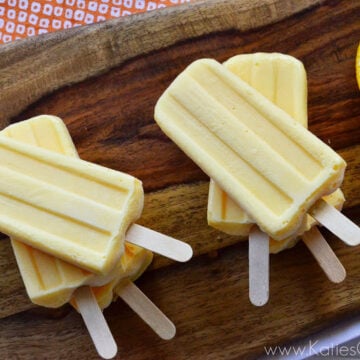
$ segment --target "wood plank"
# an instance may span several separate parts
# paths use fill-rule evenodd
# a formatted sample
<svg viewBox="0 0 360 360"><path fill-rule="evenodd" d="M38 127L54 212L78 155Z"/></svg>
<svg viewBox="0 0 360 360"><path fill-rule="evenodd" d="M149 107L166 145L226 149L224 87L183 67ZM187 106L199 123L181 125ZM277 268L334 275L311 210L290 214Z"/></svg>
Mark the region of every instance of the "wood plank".
<svg viewBox="0 0 360 360"><path fill-rule="evenodd" d="M261 308L252 307L248 299L247 243L240 243L220 251L217 257L201 256L186 266L173 266L164 271L154 271L145 274L137 283L144 293L161 308L177 326L177 336L169 342L161 341L120 299L104 312L119 347L119 359L140 360L161 357L165 359L204 359L217 360L254 359L264 351L262 347L282 343L298 336L303 336L333 322L338 319L358 311L359 306L360 290L358 285L360 265L353 257L360 255L360 248L352 249L332 238L330 243L346 266L349 278L337 286L329 282L303 244L271 258L271 286L269 303ZM97 359L95 351L78 314L72 311L62 318L51 318L37 314L23 313L1 320L0 335L0 354L5 358L17 358L25 359L46 357L53 359Z"/></svg>
<svg viewBox="0 0 360 360"><path fill-rule="evenodd" d="M75 83L108 70L133 58L174 44L178 42L215 32L236 29L244 31L275 22L322 2L324 0L244 0L240 2L236 0L202 0L182 6L166 8L162 10L138 14L65 31L49 34L0 46L0 127L4 127L10 118L41 97L65 85Z"/></svg>
<svg viewBox="0 0 360 360"><path fill-rule="evenodd" d="M172 186L163 190L151 192L145 195L144 211L139 223L189 243L193 248L195 256L211 253L225 247L233 245L240 241L239 237L227 235L206 225L206 214L208 187L208 181L200 181L193 184ZM7 275L0 277L0 318L8 316L34 307L27 298L12 252L9 240L2 239L0 243L0 270ZM346 175L343 189L345 196L349 199L345 204L345 208L354 207L360 205L360 195L358 191L359 186L357 182L349 179L360 177L360 145L339 152L351 166L350 178ZM154 260L149 270L154 270L174 264L170 259L155 255Z"/></svg>
<svg viewBox="0 0 360 360"><path fill-rule="evenodd" d="M251 4L274 4L271 8L248 9L249 1L242 2L238 12L222 17L218 14L210 15L203 1L199 1L200 22L187 22L177 12L170 23L178 37L184 29L182 41L174 37L171 28L158 39L150 32L157 47L151 48L150 40L144 34L147 50L134 56L133 51L124 63L119 57L111 71L43 96L58 87L97 74L90 53L94 48L89 45L84 63L71 68L70 63L76 59L76 48L67 53L73 60L62 64L61 46L83 38L79 29L66 33L64 42L55 35L49 35L48 45L43 37L20 48L0 47L7 57L0 56L0 62L13 62L14 69L21 69L21 61L16 61L17 55L30 67L22 74L27 75L33 71L29 60L42 59L42 48L50 55L54 67L56 53L61 71L67 70L71 73L64 81L54 74L48 79L36 77L22 86L19 95L12 93L13 109L8 97L17 85L10 86L11 80L8 76L5 88L0 75L0 111L4 125L12 117L13 122L43 113L56 114L65 120L82 158L133 174L143 181L146 192L144 212L140 223L188 242L194 247L196 258L187 264L174 265L156 256L152 269L139 280L138 285L174 322L178 330L176 338L170 342L161 342L120 300L105 311L120 348L120 357L132 360L160 357L167 359L200 359L207 355L207 359L252 359L262 352L264 345L279 344L307 334L358 311L360 299L358 288L360 247L347 247L328 233L324 233L347 270L347 279L341 284L330 283L302 243L292 249L271 257L270 301L264 308L258 309L251 306L248 298L247 243L213 230L206 223L206 210L208 179L159 129L153 120L153 108L157 99L176 75L194 59L210 56L221 61L240 53L260 51L276 51L291 54L304 62L308 74L310 130L338 151L346 160L348 164L343 186L347 200L345 213L359 224L360 220L359 194L360 170L360 98L354 71L354 59L360 35L360 4L354 1L342 2L330 0L295 15L274 23L276 11L285 1L256 1ZM2 358L41 358L45 354L50 358L97 358L80 319L68 306L56 312L48 312L37 308L0 320L0 354ZM0 276L0 317L31 308L24 292L7 240L0 240L0 269L5 276ZM36 95L30 92L23 100L22 91L27 91L38 85ZM264 23L257 23L257 11L271 15L260 17ZM113 23L101 24L102 29L113 29ZM14 117L20 110L40 97L22 113ZM50 85L44 88L42 80L50 80ZM237 30L234 21L246 27ZM148 24L143 22L144 32L149 31ZM289 2L299 4L298 11L306 2ZM75 79L71 76L78 71L80 75ZM214 256L200 255L208 252ZM46 45L38 43L42 38Z"/></svg>

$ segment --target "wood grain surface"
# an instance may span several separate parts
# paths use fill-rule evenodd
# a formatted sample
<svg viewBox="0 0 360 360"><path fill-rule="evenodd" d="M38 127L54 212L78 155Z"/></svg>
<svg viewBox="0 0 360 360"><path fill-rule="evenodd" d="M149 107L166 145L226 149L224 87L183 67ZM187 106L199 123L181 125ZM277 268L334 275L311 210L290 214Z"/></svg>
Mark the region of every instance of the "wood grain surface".
<svg viewBox="0 0 360 360"><path fill-rule="evenodd" d="M110 69L131 59L185 40L215 32L237 29L243 31L272 23L322 2L323 0L223 0L200 0L186 5L122 18L69 30L27 39L18 43L11 43L0 48L0 125L6 124L10 117L44 95L60 87L83 80Z"/></svg>
<svg viewBox="0 0 360 360"><path fill-rule="evenodd" d="M360 247L352 248L346 246L327 232L323 232L347 270L347 280L337 285L329 282L304 245L300 243L292 249L271 257L270 302L263 308L253 308L248 299L247 243L212 229L206 223L208 177L162 133L153 120L153 109L157 99L178 73L193 60L203 57L211 57L221 61L237 54L260 51L288 53L303 61L308 74L310 130L340 153L349 162L343 186L346 197L345 213L359 224L360 126L360 93L355 80L354 59L360 36L360 4L356 1L217 1L208 0L159 12L150 13L14 43L0 48L0 120L3 125L44 113L55 114L64 119L82 158L135 175L143 181L146 193L144 212L140 223L188 242L192 245L196 256L188 264L175 264L156 256L151 269L136 284L174 321L178 330L176 338L169 342L160 340L119 300L104 312L120 348L119 359L251 359L262 353L265 345L280 344L311 333L359 310L360 304ZM0 357L6 359L93 359L97 356L79 316L69 307L51 311L33 307L25 295L8 239L0 240L0 350Z"/></svg>

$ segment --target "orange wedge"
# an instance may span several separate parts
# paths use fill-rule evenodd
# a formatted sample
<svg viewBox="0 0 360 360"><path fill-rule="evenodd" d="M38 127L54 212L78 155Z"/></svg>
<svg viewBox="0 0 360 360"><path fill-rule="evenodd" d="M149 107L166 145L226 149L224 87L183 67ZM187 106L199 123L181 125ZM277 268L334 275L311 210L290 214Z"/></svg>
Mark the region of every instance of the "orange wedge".
<svg viewBox="0 0 360 360"><path fill-rule="evenodd" d="M355 67L356 73L356 77L359 88L360 90L360 42L359 42L357 50L356 60Z"/></svg>

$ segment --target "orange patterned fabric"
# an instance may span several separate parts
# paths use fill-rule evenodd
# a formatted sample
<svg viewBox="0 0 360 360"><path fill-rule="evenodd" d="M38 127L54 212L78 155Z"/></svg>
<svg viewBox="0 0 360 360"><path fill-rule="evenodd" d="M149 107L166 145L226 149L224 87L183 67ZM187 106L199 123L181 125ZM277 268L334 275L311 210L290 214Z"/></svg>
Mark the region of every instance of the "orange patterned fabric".
<svg viewBox="0 0 360 360"><path fill-rule="evenodd" d="M141 12L143 12L192 1L190 0L35 0L0 0L0 44L31 36L101 21Z"/></svg>

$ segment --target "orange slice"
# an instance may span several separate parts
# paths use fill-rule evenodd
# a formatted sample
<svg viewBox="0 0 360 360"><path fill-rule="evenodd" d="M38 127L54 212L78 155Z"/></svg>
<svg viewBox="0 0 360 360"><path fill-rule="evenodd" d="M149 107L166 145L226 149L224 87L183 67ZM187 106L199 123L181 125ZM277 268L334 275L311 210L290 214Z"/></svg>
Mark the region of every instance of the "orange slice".
<svg viewBox="0 0 360 360"><path fill-rule="evenodd" d="M360 90L360 41L357 50L356 60L355 67L356 73L356 77L359 88Z"/></svg>

